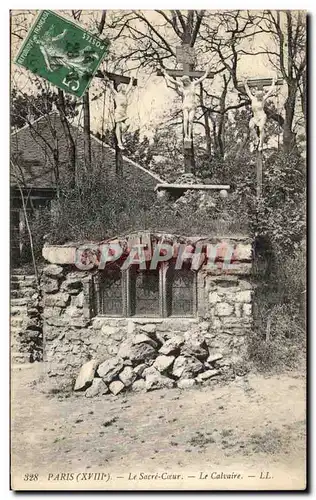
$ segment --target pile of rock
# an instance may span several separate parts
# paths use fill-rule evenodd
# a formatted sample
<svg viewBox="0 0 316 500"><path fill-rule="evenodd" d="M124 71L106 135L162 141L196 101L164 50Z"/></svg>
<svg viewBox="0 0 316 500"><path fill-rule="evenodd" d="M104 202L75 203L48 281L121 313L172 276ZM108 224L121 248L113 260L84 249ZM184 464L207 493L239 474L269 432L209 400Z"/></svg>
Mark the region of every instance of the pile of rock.
<svg viewBox="0 0 316 500"><path fill-rule="evenodd" d="M170 337L163 336L153 328L152 332L147 328L147 333L138 333L122 342L117 355L103 361L91 360L82 366L74 387L74 391L86 391L86 396L90 397L110 393L116 395L126 390L141 391L148 391L156 389L178 387L183 389L191 387L196 384L205 382L220 374L220 368L217 363L223 358L222 353L210 352L203 335L199 329L192 329L183 335L174 335Z"/></svg>

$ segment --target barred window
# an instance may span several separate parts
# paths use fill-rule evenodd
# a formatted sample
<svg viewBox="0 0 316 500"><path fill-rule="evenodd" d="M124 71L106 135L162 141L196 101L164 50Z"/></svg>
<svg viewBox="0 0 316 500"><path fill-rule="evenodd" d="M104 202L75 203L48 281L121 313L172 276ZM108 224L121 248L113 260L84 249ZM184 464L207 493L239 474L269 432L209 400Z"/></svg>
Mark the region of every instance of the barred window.
<svg viewBox="0 0 316 500"><path fill-rule="evenodd" d="M117 317L191 317L195 315L197 310L196 277L196 272L186 267L176 270L174 261L163 263L155 270L148 269L142 270L135 264L123 272L118 265L112 265L99 272L94 279L94 291L95 313L101 315Z"/></svg>
<svg viewBox="0 0 316 500"><path fill-rule="evenodd" d="M123 316L123 289L122 274L119 266L111 265L113 266L109 266L99 273L98 278L96 281L96 294L97 307L96 307L98 314L109 316Z"/></svg>
<svg viewBox="0 0 316 500"><path fill-rule="evenodd" d="M153 270L142 270L137 266L131 266L130 273L130 287L129 291L130 299L130 316L160 316L159 295L159 283L160 273L159 269Z"/></svg>
<svg viewBox="0 0 316 500"><path fill-rule="evenodd" d="M193 316L195 312L196 291L195 288L196 285L195 280L196 272L184 267L180 270L175 269L175 264L172 260L169 265L166 274L166 300L167 316Z"/></svg>

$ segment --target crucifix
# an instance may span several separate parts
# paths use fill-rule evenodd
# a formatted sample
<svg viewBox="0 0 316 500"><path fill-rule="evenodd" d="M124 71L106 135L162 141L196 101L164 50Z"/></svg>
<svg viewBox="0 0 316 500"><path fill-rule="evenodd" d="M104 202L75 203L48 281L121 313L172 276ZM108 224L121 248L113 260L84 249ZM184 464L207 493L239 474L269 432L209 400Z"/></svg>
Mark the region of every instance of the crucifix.
<svg viewBox="0 0 316 500"><path fill-rule="evenodd" d="M124 148L122 141L122 129L127 117L126 113L127 105L127 97L132 87L137 85L137 79L109 72L104 72L98 71L95 76L113 82L113 89L111 86L110 88L114 98L115 118L114 136L115 148L116 175L121 178L123 174L123 156L122 152ZM123 89L123 85L127 85L127 89Z"/></svg>
<svg viewBox="0 0 316 500"><path fill-rule="evenodd" d="M194 71L195 57L194 48L187 43L183 43L182 45L176 48L176 59L178 63L182 64L182 69L160 69L156 72L158 76L164 76L166 81L167 85L174 89L182 98L183 124L183 132L184 138L183 142L184 152L184 167L186 173L195 173L195 165L193 143L193 124L196 108L196 94L195 87L200 84L207 78L213 78L214 75L208 69L205 71ZM176 80L177 76L181 80Z"/></svg>
<svg viewBox="0 0 316 500"><path fill-rule="evenodd" d="M262 154L265 132L265 126L267 118L264 108L267 99L273 95L276 85L283 85L283 78L258 78L249 80L244 79L243 83L236 88L242 93L247 94L251 102L252 112L253 116L250 120L249 125L250 133L254 140L258 142L257 165L257 199L260 199L262 194L263 175ZM270 87L266 93L263 88L268 86ZM254 89L253 92L249 89Z"/></svg>

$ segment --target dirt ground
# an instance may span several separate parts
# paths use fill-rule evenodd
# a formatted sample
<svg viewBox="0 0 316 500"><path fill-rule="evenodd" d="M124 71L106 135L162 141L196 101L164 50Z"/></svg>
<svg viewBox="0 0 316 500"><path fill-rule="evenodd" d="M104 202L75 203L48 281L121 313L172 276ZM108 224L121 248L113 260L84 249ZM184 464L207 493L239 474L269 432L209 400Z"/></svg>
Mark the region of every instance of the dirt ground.
<svg viewBox="0 0 316 500"><path fill-rule="evenodd" d="M294 373L266 377L252 374L222 386L195 388L183 391L176 389L162 390L146 393L129 393L117 396L104 396L88 400L83 394L65 393L53 394L45 392L45 377L41 363L12 368L11 384L11 475L13 489L183 489L257 489L290 488L301 489L305 488L305 381L303 375ZM233 473L241 475L241 479L214 476ZM94 475L99 471L104 473L102 477ZM147 477L147 474L158 474L158 477Z"/></svg>

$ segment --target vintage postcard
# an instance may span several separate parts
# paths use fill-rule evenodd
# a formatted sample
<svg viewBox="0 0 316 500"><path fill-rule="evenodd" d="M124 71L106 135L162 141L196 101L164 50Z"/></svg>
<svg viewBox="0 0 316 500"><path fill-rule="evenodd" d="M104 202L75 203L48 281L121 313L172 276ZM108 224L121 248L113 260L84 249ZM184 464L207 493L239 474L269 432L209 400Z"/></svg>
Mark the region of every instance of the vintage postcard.
<svg viewBox="0 0 316 500"><path fill-rule="evenodd" d="M306 490L306 484L306 122L307 76L306 57L307 23L305 11L233 10L86 10L11 10L10 15L11 43L11 94L10 133L11 323L10 336L11 384L11 489L28 490Z"/></svg>

